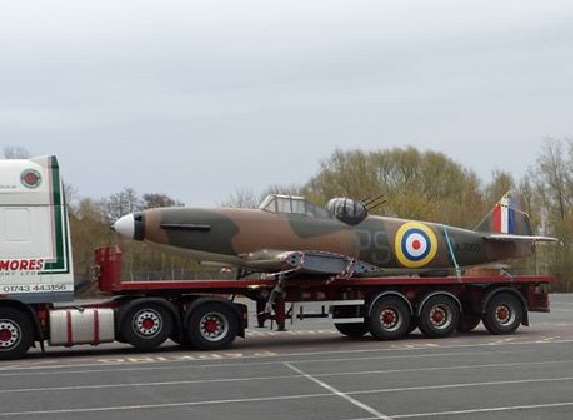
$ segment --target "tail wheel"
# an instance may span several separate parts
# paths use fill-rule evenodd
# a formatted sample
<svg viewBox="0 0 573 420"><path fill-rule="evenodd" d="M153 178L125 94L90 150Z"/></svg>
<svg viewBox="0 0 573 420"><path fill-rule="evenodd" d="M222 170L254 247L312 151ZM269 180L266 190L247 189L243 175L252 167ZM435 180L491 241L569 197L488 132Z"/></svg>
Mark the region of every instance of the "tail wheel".
<svg viewBox="0 0 573 420"><path fill-rule="evenodd" d="M381 339L398 339L408 334L410 330L410 326L412 315L409 305L400 297L393 295L388 295L381 297L375 301L370 311L368 326L371 333L374 337Z"/></svg>
<svg viewBox="0 0 573 420"><path fill-rule="evenodd" d="M24 356L33 342L33 326L29 316L24 312L18 309L12 308L0 308L0 360L7 360L20 358Z"/></svg>
<svg viewBox="0 0 573 420"><path fill-rule="evenodd" d="M440 294L428 298L421 308L419 316L419 325L420 329L425 336L433 338L441 338L449 336L456 331L460 318L460 310L458 304L455 299L448 295Z"/></svg>
<svg viewBox="0 0 573 420"><path fill-rule="evenodd" d="M170 336L173 326L172 318L165 308L160 305L152 303L141 303L128 308L121 318L120 333L124 341L134 346L137 350L144 351L151 351L159 346Z"/></svg>
<svg viewBox="0 0 573 420"><path fill-rule="evenodd" d="M343 335L354 338L358 338L364 336L368 331L367 326L363 323L358 323L354 324L335 324L335 328Z"/></svg>
<svg viewBox="0 0 573 420"><path fill-rule="evenodd" d="M487 304L483 320L486 328L489 332L496 335L511 334L515 332L520 325L523 319L523 306L520 300L515 295L508 293L499 293L492 298Z"/></svg>
<svg viewBox="0 0 573 420"><path fill-rule="evenodd" d="M463 333L467 333L473 330L480 324L481 320L479 316L464 313L461 318L457 328L458 332Z"/></svg>
<svg viewBox="0 0 573 420"><path fill-rule="evenodd" d="M239 319L232 307L225 303L213 302L205 303L193 309L187 324L187 335L191 345L199 349L210 350L226 348L231 345L238 333L239 329Z"/></svg>

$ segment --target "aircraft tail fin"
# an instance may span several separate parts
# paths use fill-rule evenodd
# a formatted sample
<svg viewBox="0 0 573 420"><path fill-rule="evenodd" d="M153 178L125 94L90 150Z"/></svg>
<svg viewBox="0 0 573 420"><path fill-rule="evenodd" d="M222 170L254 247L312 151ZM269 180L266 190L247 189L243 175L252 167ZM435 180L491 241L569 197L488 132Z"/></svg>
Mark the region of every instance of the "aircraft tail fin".
<svg viewBox="0 0 573 420"><path fill-rule="evenodd" d="M496 205L473 231L484 233L498 235L513 235L532 236L532 232L529 215L522 210L521 202L521 198L516 194L508 192L500 199Z"/></svg>

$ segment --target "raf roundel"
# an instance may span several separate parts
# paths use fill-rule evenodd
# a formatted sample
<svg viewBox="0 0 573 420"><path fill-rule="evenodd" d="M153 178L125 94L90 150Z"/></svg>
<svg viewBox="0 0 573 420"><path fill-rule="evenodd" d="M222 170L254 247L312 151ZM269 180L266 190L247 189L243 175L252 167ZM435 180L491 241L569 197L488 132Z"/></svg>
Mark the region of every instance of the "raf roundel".
<svg viewBox="0 0 573 420"><path fill-rule="evenodd" d="M435 258L437 251L437 239L435 234L427 225L416 222L409 222L403 224L397 231L395 239L395 251L397 259L404 267L411 268L418 268L426 266Z"/></svg>

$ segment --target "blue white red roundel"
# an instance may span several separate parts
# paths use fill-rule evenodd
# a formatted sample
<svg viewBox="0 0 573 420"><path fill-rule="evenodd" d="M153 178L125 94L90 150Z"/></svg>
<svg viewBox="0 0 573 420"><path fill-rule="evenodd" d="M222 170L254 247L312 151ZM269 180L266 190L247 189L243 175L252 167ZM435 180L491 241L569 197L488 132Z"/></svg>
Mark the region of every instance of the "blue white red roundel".
<svg viewBox="0 0 573 420"><path fill-rule="evenodd" d="M395 239L395 250L398 261L404 266L408 268L417 268L422 267L430 263L434 258L437 252L437 239L435 233L427 226L421 223L415 222L409 222L403 224L397 231Z"/></svg>

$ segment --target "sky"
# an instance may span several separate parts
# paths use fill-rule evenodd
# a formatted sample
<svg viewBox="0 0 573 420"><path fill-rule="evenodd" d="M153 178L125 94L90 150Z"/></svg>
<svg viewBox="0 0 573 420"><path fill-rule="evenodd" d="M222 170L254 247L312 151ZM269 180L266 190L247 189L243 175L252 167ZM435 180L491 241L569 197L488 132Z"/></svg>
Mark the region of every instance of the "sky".
<svg viewBox="0 0 573 420"><path fill-rule="evenodd" d="M443 152L487 179L493 169L505 169L520 177L534 163L544 137L573 138L573 1L455 0L320 0L294 1L244 0L118 1L20 0L3 3L0 15L0 145L24 146L35 154L58 154L66 181L74 185L82 196L101 197L130 185L139 192L164 192L193 206L215 206L239 188L260 191L271 184L303 183L318 172L320 162L328 158L335 148L372 150L409 145Z"/></svg>

